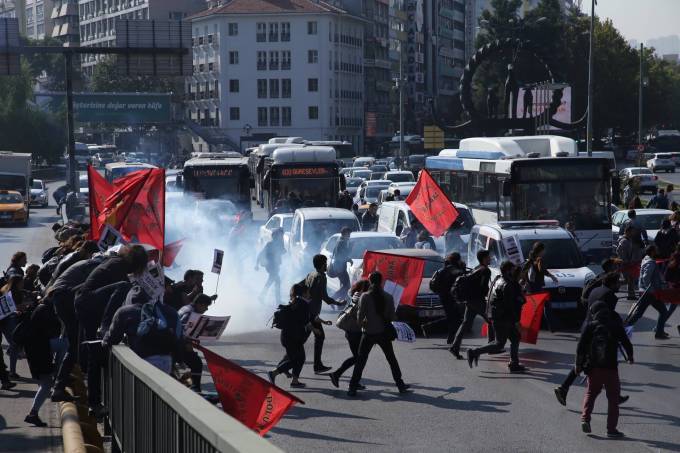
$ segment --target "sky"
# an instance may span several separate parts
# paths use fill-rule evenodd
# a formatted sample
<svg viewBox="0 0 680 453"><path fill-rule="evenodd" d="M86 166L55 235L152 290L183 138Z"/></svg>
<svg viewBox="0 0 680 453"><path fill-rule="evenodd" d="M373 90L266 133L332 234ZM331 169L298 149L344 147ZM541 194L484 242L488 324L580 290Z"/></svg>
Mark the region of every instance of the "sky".
<svg viewBox="0 0 680 453"><path fill-rule="evenodd" d="M649 39L670 35L680 35L680 0L597 0L596 15L612 19L614 24L628 40L635 40L643 42ZM583 0L582 9L590 14L591 0Z"/></svg>

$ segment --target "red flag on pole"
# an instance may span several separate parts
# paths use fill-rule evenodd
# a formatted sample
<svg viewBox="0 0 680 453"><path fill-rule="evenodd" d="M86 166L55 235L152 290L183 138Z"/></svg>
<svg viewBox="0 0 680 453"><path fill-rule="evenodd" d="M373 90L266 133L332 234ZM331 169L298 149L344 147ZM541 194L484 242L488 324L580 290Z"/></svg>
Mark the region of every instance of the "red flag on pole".
<svg viewBox="0 0 680 453"><path fill-rule="evenodd" d="M88 175L88 194L89 202L90 232L90 239L98 240L100 232L103 227L99 223L98 219L101 212L104 208L105 200L110 196L113 191L113 186L106 181L103 176L96 171L91 165L88 165L87 171Z"/></svg>
<svg viewBox="0 0 680 453"><path fill-rule="evenodd" d="M521 327L521 342L532 344L536 344L543 314L543 308L545 304L549 299L549 292L540 292L542 293L529 294L525 295L525 303L522 308L520 323ZM481 335L485 338L488 334L488 324L484 323L481 330Z"/></svg>
<svg viewBox="0 0 680 453"><path fill-rule="evenodd" d="M414 215L433 236L440 236L445 233L458 216L458 212L447 196L437 184L427 170L422 170L419 175L418 182L405 201L411 208Z"/></svg>
<svg viewBox="0 0 680 453"><path fill-rule="evenodd" d="M165 245L162 260L162 265L165 267L171 267L173 264L183 245L184 239L179 240Z"/></svg>
<svg viewBox="0 0 680 453"><path fill-rule="evenodd" d="M363 277L367 278L370 273L374 271L380 272L383 277L383 289L392 295L396 306L400 304L414 306L416 305L416 299L421 283L425 260L420 258L371 251L367 251L364 256L363 261Z"/></svg>
<svg viewBox="0 0 680 453"><path fill-rule="evenodd" d="M273 427L293 404L298 403L305 404L302 400L219 355L198 344L197 348L202 351L205 357L224 411L248 427L263 436Z"/></svg>

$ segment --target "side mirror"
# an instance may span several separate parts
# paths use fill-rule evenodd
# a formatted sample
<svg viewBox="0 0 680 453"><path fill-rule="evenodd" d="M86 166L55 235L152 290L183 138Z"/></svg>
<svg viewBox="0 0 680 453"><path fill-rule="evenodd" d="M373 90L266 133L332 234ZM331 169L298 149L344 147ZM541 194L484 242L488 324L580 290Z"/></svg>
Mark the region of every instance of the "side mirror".
<svg viewBox="0 0 680 453"><path fill-rule="evenodd" d="M512 192L512 187L509 180L508 181L507 179L503 181L502 190L502 195L507 197L511 196Z"/></svg>

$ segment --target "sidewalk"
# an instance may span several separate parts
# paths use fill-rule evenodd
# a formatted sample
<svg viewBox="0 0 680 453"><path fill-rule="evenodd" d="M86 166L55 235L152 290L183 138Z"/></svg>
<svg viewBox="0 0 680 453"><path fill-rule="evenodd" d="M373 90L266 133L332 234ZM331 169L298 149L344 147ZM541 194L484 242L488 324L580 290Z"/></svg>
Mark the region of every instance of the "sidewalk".
<svg viewBox="0 0 680 453"><path fill-rule="evenodd" d="M40 411L40 418L49 425L44 428L35 427L24 422L24 418L29 412L37 386L30 378L27 360L18 360L17 367L17 372L22 378L15 381L18 385L9 391L0 390L0 452L62 452L61 430L58 409L58 405L47 400ZM2 346L5 351L5 361L9 361L6 352L6 345L4 341Z"/></svg>

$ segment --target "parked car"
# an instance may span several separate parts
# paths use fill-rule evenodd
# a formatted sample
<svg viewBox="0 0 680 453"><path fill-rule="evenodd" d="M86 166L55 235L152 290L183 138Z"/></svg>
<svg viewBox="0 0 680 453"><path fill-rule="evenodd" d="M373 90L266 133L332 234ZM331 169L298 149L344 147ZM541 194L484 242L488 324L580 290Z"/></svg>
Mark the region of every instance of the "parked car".
<svg viewBox="0 0 680 453"><path fill-rule="evenodd" d="M287 248L289 236L292 224L293 214L291 213L273 214L266 223L259 228L258 243L258 248L262 248L266 243L270 241L272 237L272 233L274 229L281 228L284 234L284 246Z"/></svg>
<svg viewBox="0 0 680 453"><path fill-rule="evenodd" d="M43 181L38 179L34 179L31 186L30 193L30 205L33 206L47 207L49 203L48 195L48 191Z"/></svg>
<svg viewBox="0 0 680 453"><path fill-rule="evenodd" d="M28 225L29 215L29 211L20 192L11 190L0 190L0 223L20 223L25 226Z"/></svg>
<svg viewBox="0 0 680 453"><path fill-rule="evenodd" d="M656 153L652 159L647 160L647 167L655 173L658 171L665 171L668 173L675 173L675 169L676 165L671 154L663 153Z"/></svg>
<svg viewBox="0 0 680 453"><path fill-rule="evenodd" d="M402 242L394 235L386 233L374 232L361 232L357 231L350 234L349 242L350 246L350 258L352 262L347 264L348 275L355 275L358 267L362 265L364 253L369 250L396 249L402 247ZM329 266L334 258L340 234L336 233L330 237L322 244L320 252L328 258ZM340 282L338 278L329 276L327 278L327 285L329 294L332 294L340 288Z"/></svg>
<svg viewBox="0 0 680 453"><path fill-rule="evenodd" d="M629 179L636 178L639 180L639 189L641 194L648 191L654 194L657 190L658 177L654 175L651 169L643 167L628 167L620 170L619 175L621 179L621 186L624 187Z"/></svg>
<svg viewBox="0 0 680 453"><path fill-rule="evenodd" d="M354 159L353 166L356 167L369 167L374 164L375 160L375 158L368 156L370 157L358 157Z"/></svg>
<svg viewBox="0 0 680 453"><path fill-rule="evenodd" d="M661 209L636 209L636 218L641 227L645 228L647 230L648 240L653 241L660 228L661 222L665 219L672 215L673 211ZM619 210L612 215L612 224L613 244L616 245L621 234L620 228L625 221L629 219L628 214L628 210Z"/></svg>
<svg viewBox="0 0 680 453"><path fill-rule="evenodd" d="M388 180L392 182L415 182L415 179L413 173L409 171L389 171L384 174L384 179Z"/></svg>

